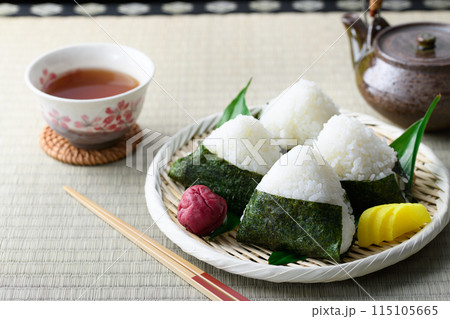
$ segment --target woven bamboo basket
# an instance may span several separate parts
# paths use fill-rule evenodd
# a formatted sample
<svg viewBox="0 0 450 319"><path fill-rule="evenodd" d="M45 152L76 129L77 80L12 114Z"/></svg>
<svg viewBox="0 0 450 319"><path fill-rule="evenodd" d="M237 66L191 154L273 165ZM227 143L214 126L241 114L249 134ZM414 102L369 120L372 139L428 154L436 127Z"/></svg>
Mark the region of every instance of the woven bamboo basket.
<svg viewBox="0 0 450 319"><path fill-rule="evenodd" d="M432 218L431 222L425 226L403 235L390 242L385 242L365 248L359 247L357 241L353 244L345 258L339 263L326 259L311 258L282 266L269 265L267 261L272 251L253 245L245 245L235 240L236 230L221 235L210 241L206 239L187 232L178 222L176 217L178 204L185 187L170 179L167 174L171 164L178 158L185 156L196 149L198 140L205 137L215 126L221 114L217 114L204 119L197 124L189 126L175 135L157 153L148 171L145 190L148 208L154 221L165 234L185 252L218 268L238 275L275 282L302 282L306 283L338 281L360 276L379 270L405 259L418 251L433 239L447 224L449 220L448 206L449 194L449 184L448 173L445 167L429 148L422 144L417 158L413 191L413 196L428 209ZM400 135L402 131L369 116L355 113L343 112L356 118L374 130L376 134L390 142ZM252 108L254 114L262 108Z"/></svg>

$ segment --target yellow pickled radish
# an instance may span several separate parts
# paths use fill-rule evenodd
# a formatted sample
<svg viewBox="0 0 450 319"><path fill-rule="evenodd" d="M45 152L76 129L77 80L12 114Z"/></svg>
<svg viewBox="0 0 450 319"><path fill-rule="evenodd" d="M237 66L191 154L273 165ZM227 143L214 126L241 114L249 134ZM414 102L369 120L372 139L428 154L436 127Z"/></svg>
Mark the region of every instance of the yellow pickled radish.
<svg viewBox="0 0 450 319"><path fill-rule="evenodd" d="M367 247L373 243L377 244L383 240L384 230L382 226L387 218L388 219L393 208L392 204L385 205L372 207L366 210L361 216L358 225L358 242L361 247Z"/></svg>
<svg viewBox="0 0 450 319"><path fill-rule="evenodd" d="M371 244L371 237L373 233L372 222L373 216L375 216L377 209L378 206L367 209L367 210L363 211L365 212L361 215L358 223L357 234L359 244L361 247L365 247Z"/></svg>
<svg viewBox="0 0 450 319"><path fill-rule="evenodd" d="M374 237L374 244L378 244L385 240L388 235L388 228L382 226L387 224L391 220L396 206L391 204L387 204L377 210L376 209L376 213L372 214L372 229Z"/></svg>
<svg viewBox="0 0 450 319"><path fill-rule="evenodd" d="M424 206L420 204L404 203L399 204L389 204L372 207L363 212L359 220L357 233L358 241L360 247L367 247L373 244L378 244L383 241L390 241L399 236L405 233L413 230L431 221L430 215Z"/></svg>
<svg viewBox="0 0 450 319"><path fill-rule="evenodd" d="M402 207L397 207L394 211L394 218L390 221L391 225L390 224L388 228L392 230L392 237L393 239L402 235L403 234L418 228L420 226L431 221L430 215L427 210L423 205L419 204L414 204L408 203L401 206Z"/></svg>

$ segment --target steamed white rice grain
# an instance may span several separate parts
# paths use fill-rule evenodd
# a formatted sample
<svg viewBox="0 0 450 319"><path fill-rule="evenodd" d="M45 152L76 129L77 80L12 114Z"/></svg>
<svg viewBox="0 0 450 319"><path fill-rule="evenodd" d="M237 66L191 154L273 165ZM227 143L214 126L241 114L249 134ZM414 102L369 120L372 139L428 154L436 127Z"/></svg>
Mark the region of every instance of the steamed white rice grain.
<svg viewBox="0 0 450 319"><path fill-rule="evenodd" d="M371 181L383 178L393 173L393 168L397 159L396 152L383 140L376 136L373 130L366 126L356 119L343 115L338 115L332 117L325 125L317 139L317 146L321 154L335 171L341 180L348 180L361 181L366 180Z"/></svg>
<svg viewBox="0 0 450 319"><path fill-rule="evenodd" d="M261 116L261 121L264 126L275 138L284 139L296 139L296 145L304 144L305 140L310 139L315 139L323 127L323 124L327 122L331 116L339 113L338 109L333 102L330 97L324 94L318 85L310 81L300 79L300 80L280 94L278 97L271 101ZM280 144L284 149L289 149L288 141L284 141Z"/></svg>
<svg viewBox="0 0 450 319"><path fill-rule="evenodd" d="M211 152L224 159L230 163L242 169L257 173L263 175L267 173L274 163L278 160L281 155L279 146L271 144L271 135L263 126L260 121L251 116L238 115L237 117L224 123L224 124L215 130L203 141L203 145Z"/></svg>
<svg viewBox="0 0 450 319"><path fill-rule="evenodd" d="M277 161L263 178L256 188L259 190L271 194L293 199L337 205L342 207L342 241L340 253L346 252L349 248L351 244L355 230L354 218L350 204L346 199L345 191L341 186L339 178L332 168L326 162L322 162L318 159L319 154L314 154L313 148L306 146L296 146Z"/></svg>

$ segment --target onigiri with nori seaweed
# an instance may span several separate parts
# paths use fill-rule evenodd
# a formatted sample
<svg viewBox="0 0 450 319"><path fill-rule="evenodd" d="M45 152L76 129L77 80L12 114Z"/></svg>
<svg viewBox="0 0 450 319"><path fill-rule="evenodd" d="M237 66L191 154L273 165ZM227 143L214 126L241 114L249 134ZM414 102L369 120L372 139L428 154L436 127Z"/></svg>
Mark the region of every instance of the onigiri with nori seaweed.
<svg viewBox="0 0 450 319"><path fill-rule="evenodd" d="M367 208L383 204L405 202L401 189L401 179L393 172L397 159L396 152L383 140L378 137L372 129L366 126L356 119L345 115L335 115L325 124L317 139L317 146L321 154L338 175L344 188L347 192L356 216L358 216Z"/></svg>
<svg viewBox="0 0 450 319"><path fill-rule="evenodd" d="M280 156L280 148L276 145L271 145L270 141L271 135L258 120L250 116L239 115L235 118L226 122L210 134L198 147L194 152L172 164L168 176L187 187L194 185L204 185L226 200L228 207L228 211L238 216L242 215L246 205L258 183Z"/></svg>
<svg viewBox="0 0 450 319"><path fill-rule="evenodd" d="M254 244L273 250L289 251L310 257L316 257L340 260L340 255L346 252L352 244L355 228L354 218L350 204L347 200L345 191L341 186L339 178L333 170L311 146L296 146L277 161L263 178L256 188L245 210L237 235L237 241Z"/></svg>

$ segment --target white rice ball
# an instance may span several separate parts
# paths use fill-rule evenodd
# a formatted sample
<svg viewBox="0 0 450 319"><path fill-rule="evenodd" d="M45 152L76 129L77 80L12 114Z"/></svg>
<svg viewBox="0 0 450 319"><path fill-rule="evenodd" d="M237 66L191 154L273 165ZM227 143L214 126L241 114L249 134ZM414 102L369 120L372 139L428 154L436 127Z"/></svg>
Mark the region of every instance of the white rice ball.
<svg viewBox="0 0 450 319"><path fill-rule="evenodd" d="M337 205L342 207L342 242L340 250L341 254L348 250L352 242L355 229L354 218L350 204L346 199L345 192L340 183L339 177L327 163L320 161L320 154L314 153L314 149L308 146L296 146L277 161L257 186L258 190L271 194L293 199Z"/></svg>
<svg viewBox="0 0 450 319"><path fill-rule="evenodd" d="M334 115L339 113L338 109L330 98L324 94L318 85L310 81L301 79L284 91L276 98L270 102L260 119L265 128L277 138L284 139L297 139L297 145L304 144L305 140L310 139L315 139L322 129L324 124ZM280 144L284 149L289 149L288 142L286 141Z"/></svg>
<svg viewBox="0 0 450 319"><path fill-rule="evenodd" d="M214 154L239 168L260 174L265 175L276 161L280 158L281 155L279 146L271 144L272 135L264 128L260 121L251 116L238 115L237 117L224 123L224 124L215 130L203 141L203 145Z"/></svg>
<svg viewBox="0 0 450 319"><path fill-rule="evenodd" d="M356 119L343 115L333 116L328 122L327 122L317 138L317 146L321 154L335 171L341 180L349 180L360 181L367 180L371 181L383 178L393 173L392 170L396 162L397 158L396 152L383 140L376 136L373 130L366 126Z"/></svg>

